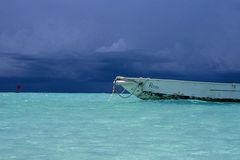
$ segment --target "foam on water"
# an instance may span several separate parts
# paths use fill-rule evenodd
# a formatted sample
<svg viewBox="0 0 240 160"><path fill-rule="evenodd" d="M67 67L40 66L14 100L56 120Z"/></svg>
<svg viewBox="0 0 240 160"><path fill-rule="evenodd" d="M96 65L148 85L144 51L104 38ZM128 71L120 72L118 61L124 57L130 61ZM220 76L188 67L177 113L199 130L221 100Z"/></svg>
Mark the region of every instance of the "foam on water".
<svg viewBox="0 0 240 160"><path fill-rule="evenodd" d="M54 160L94 160L99 159L114 160L131 160L136 159L141 160L154 159L223 159L234 160L240 159L240 103L219 103L185 100L153 101L143 101L136 98L124 99L114 96L108 101L110 94L76 94L14 93L0 93L0 159L20 159L24 160L28 159L35 160L45 159Z"/></svg>

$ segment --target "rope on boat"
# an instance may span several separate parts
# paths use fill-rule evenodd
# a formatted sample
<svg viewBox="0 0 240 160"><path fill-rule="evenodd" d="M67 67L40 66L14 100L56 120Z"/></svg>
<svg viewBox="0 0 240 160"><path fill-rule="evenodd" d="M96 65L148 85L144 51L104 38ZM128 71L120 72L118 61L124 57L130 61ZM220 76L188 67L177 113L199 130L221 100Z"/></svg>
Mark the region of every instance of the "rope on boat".
<svg viewBox="0 0 240 160"><path fill-rule="evenodd" d="M112 93L108 99L109 102L112 98L112 97L114 94L115 92L119 97L124 98L129 98L133 95L134 95L139 86L143 86L148 82L146 81L149 81L149 78L145 80L144 84L143 82L138 82L135 80L130 80L133 82L138 84L134 90L133 91L133 92L126 96L123 96L123 94L126 90L125 87L121 93L118 93L116 87L117 86L116 83L117 77L116 77L113 82L113 88ZM143 91L143 87L141 88L142 90L142 92L138 95L142 94Z"/></svg>
<svg viewBox="0 0 240 160"><path fill-rule="evenodd" d="M113 93L115 93L122 98L129 98L135 93L137 89L140 85L141 84L138 84L132 93L131 93L127 96L123 96L123 92L124 93L126 89L125 89L120 93L117 92L116 88L115 88ZM115 86L114 85L114 87L115 87Z"/></svg>
<svg viewBox="0 0 240 160"><path fill-rule="evenodd" d="M139 86L143 84L142 83L138 83L138 84L135 89L134 89L132 93L131 93L127 96L123 96L123 94L126 90L125 87L121 93L118 93L116 87L116 80L115 78L113 85L113 89L112 94L115 93L122 98L130 98L136 91Z"/></svg>

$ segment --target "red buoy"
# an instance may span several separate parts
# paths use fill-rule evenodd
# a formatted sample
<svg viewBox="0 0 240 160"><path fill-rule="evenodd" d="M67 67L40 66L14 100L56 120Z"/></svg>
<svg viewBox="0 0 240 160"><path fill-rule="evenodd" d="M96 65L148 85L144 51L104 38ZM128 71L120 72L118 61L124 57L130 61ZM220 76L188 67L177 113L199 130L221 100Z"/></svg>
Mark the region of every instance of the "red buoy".
<svg viewBox="0 0 240 160"><path fill-rule="evenodd" d="M20 84L17 84L16 87L16 92L20 92L22 87Z"/></svg>

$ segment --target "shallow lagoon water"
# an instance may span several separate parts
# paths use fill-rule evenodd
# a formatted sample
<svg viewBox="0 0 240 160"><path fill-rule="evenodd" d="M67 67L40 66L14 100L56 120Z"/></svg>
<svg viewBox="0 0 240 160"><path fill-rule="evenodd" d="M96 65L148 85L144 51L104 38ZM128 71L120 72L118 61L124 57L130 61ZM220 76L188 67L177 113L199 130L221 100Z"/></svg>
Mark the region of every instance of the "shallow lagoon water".
<svg viewBox="0 0 240 160"><path fill-rule="evenodd" d="M185 100L145 101L132 97L128 99L122 99L116 95L112 97L111 101L108 101L110 94L90 94L36 93L0 93L0 159L39 160L94 160L98 159L111 160L147 160L166 159L170 160L181 159L201 160L210 159L235 160L240 159L240 103L219 103L199 101Z"/></svg>

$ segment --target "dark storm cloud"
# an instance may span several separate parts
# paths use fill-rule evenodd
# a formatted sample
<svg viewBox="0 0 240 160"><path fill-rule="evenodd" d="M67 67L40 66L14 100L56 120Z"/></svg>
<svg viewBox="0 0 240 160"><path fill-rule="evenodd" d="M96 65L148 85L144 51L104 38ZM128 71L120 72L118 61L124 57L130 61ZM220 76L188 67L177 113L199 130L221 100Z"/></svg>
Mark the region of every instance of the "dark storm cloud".
<svg viewBox="0 0 240 160"><path fill-rule="evenodd" d="M238 74L240 70L240 47L239 43L240 31L240 3L236 0L203 0L199 1L185 0L181 1L175 0L142 0L124 1L105 0L101 1L93 0L45 0L41 1L33 0L0 1L0 77L15 78L30 78L29 83L35 78L41 78L45 81L56 78L66 81L70 79L75 82L89 82L94 86L98 82L109 83L116 75L152 77L160 78L199 79L223 81L240 81Z"/></svg>

